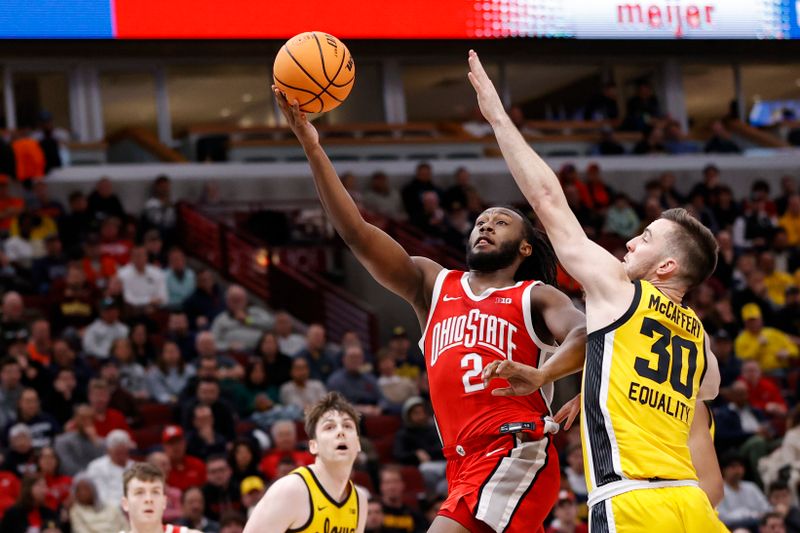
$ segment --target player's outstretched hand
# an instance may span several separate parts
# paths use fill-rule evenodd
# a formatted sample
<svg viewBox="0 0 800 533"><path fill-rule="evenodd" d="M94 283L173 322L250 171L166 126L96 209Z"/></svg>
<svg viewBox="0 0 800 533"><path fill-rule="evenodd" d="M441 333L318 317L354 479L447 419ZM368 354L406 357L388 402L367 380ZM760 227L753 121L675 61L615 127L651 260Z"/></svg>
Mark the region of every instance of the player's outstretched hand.
<svg viewBox="0 0 800 533"><path fill-rule="evenodd" d="M305 147L311 146L319 142L319 136L317 131L313 125L307 120L306 114L299 109L299 103L296 99L290 103L287 99L283 92L274 85L272 85L272 90L279 107L289 126L300 142Z"/></svg>
<svg viewBox="0 0 800 533"><path fill-rule="evenodd" d="M488 76L483 67L477 54L474 50L470 50L468 59L470 70L468 74L468 78L476 91L479 107L485 119L493 126L507 116L501 100L494 85Z"/></svg>
<svg viewBox="0 0 800 533"><path fill-rule="evenodd" d="M564 430L569 430L578 414L580 413L581 407L581 395L579 394L564 404L554 417L554 421L560 424L565 421L564 426Z"/></svg>
<svg viewBox="0 0 800 533"><path fill-rule="evenodd" d="M502 361L493 361L484 368L483 375L484 382L488 384L493 379L500 378L508 381L509 386L492 390L492 395L497 396L521 396L528 395L536 391L545 383L545 379L541 371L537 368L507 360Z"/></svg>

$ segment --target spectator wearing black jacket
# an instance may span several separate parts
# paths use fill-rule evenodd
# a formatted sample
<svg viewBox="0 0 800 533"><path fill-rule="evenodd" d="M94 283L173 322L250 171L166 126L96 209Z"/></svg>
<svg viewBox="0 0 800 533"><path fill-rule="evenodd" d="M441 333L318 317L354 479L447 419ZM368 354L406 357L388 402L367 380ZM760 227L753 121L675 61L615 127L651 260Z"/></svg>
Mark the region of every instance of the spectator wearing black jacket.
<svg viewBox="0 0 800 533"><path fill-rule="evenodd" d="M238 512L242 510L240 487L232 482L232 472L225 455L213 455L208 457L206 463L207 481L203 488L203 492L205 503L205 516L214 521L219 521L221 516L227 512L232 511Z"/></svg>
<svg viewBox="0 0 800 533"><path fill-rule="evenodd" d="M0 174L6 175L12 177L16 177L16 156L11 146L4 138L0 137Z"/></svg>
<svg viewBox="0 0 800 533"><path fill-rule="evenodd" d="M72 418L75 406L81 403L85 403L86 399L83 389L79 388L75 370L71 368L65 368L59 367L56 371L54 376L52 388L45 396L43 400L44 410L48 413L52 414L57 421L62 427ZM65 341L56 341L56 343L62 343Z"/></svg>
<svg viewBox="0 0 800 533"><path fill-rule="evenodd" d="M59 234L63 244L64 249L71 253L76 253L80 254L80 246L92 230L93 222L93 217L88 208L87 200L82 191L73 191L68 198L69 212L61 217L58 221Z"/></svg>
<svg viewBox="0 0 800 533"><path fill-rule="evenodd" d="M739 206L734 199L732 191L727 185L722 185L716 188L715 192L712 196L712 209L720 229L731 229L740 212Z"/></svg>
<svg viewBox="0 0 800 533"><path fill-rule="evenodd" d="M261 452L254 438L241 436L234 441L228 456L228 461L232 469L231 483L238 487L245 478L255 476L263 479L263 473L258 469Z"/></svg>
<svg viewBox="0 0 800 533"><path fill-rule="evenodd" d="M46 255L34 261L32 267L33 287L41 294L47 294L50 290L55 282L65 277L67 269L67 260L62 251L62 243L58 235L50 235L45 240Z"/></svg>
<svg viewBox="0 0 800 533"><path fill-rule="evenodd" d="M712 164L708 164L702 169L703 183L697 183L691 190L689 195L690 197L698 193L703 194L707 206L708 205L713 205L712 198L720 184L720 172L719 168Z"/></svg>
<svg viewBox="0 0 800 533"><path fill-rule="evenodd" d="M421 163L417 166L415 174L411 181L404 186L402 190L402 195L403 203L410 221L414 222L424 220L422 194L428 191L432 191L436 193L441 203L444 195L442 190L433 183L432 178L432 169L429 163Z"/></svg>
<svg viewBox="0 0 800 533"><path fill-rule="evenodd" d="M215 431L219 433L227 440L231 441L235 439L236 435L236 417L234 409L226 402L220 398L221 391L219 382L215 379L206 378L198 380L196 392L196 399L191 399L183 405L182 423L183 427L188 429L192 427L192 419L196 406L203 405L210 407L213 414Z"/></svg>
<svg viewBox="0 0 800 533"><path fill-rule="evenodd" d="M278 341L276 335L271 332L266 332L262 336L255 349L255 355L263 361L267 384L277 387L289 381L290 377L292 363L292 359L288 356L280 351Z"/></svg>
<svg viewBox="0 0 800 533"><path fill-rule="evenodd" d="M38 449L47 446L52 446L55 438L61 431L61 426L58 422L51 414L42 411L38 393L35 389L27 388L23 390L18 403L17 416L15 422L9 423L4 432L4 442L9 442L10 431L16 424L25 424L29 428L33 448Z"/></svg>
<svg viewBox="0 0 800 533"><path fill-rule="evenodd" d="M224 454L226 450L226 441L224 437L214 429L214 419L212 410L209 406L199 404L194 407L192 421L192 428L187 434L187 454L197 457L207 457L219 454Z"/></svg>
<svg viewBox="0 0 800 533"><path fill-rule="evenodd" d="M708 153L740 153L741 149L731 138L731 136L721 121L717 120L712 125L712 136L706 144L704 152Z"/></svg>
<svg viewBox="0 0 800 533"><path fill-rule="evenodd" d="M197 286L193 294L183 303L183 307L186 312L193 327L197 329L203 329L207 328L217 315L225 310L225 300L223 292L215 280L213 271L209 269L201 269L197 274Z"/></svg>
<svg viewBox="0 0 800 533"><path fill-rule="evenodd" d="M33 446L31 429L25 424L21 423L17 423L12 426L7 433L8 437L8 448L4 456L4 461L0 466L0 470L11 472L21 479L35 473L37 469L35 448ZM16 530L6 530L0 526L0 531L18 531Z"/></svg>
<svg viewBox="0 0 800 533"><path fill-rule="evenodd" d="M602 86L602 91L591 98L588 102L584 110L584 120L592 121L595 120L616 120L619 116L619 109L617 99L617 88L615 83L611 82L607 82Z"/></svg>
<svg viewBox="0 0 800 533"><path fill-rule="evenodd" d="M103 177L97 183L94 189L88 199L88 209L93 219L100 221L111 217L115 217L123 220L127 217L119 197L114 193L111 180L107 177Z"/></svg>
<svg viewBox="0 0 800 533"><path fill-rule="evenodd" d="M653 120L661 117L661 111L658 99L655 95L651 84L647 81L642 80L637 85L636 94L627 101L626 110L626 115L621 129L629 131L643 131L652 125Z"/></svg>
<svg viewBox="0 0 800 533"><path fill-rule="evenodd" d="M402 413L404 424L395 436L394 451L395 460L407 465L418 466L430 493L438 493L440 489L446 489L444 485L446 463L442 451L438 435L424 401L421 397L417 396L408 399L403 405Z"/></svg>
<svg viewBox="0 0 800 533"><path fill-rule="evenodd" d="M737 380L731 386L728 393L729 403L718 408L714 412L717 430L715 437L715 441L718 447L723 450L739 446L752 437L757 436L769 436L770 429L765 414L761 411L751 407L748 401L748 392L746 384L742 380Z"/></svg>

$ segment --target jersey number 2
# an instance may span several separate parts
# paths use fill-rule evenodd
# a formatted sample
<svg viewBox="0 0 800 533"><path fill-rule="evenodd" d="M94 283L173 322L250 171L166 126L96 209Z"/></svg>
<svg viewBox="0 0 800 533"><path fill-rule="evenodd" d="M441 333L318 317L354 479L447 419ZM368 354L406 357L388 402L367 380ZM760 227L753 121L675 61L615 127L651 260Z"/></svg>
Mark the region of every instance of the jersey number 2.
<svg viewBox="0 0 800 533"><path fill-rule="evenodd" d="M465 393L470 393L479 391L484 389L485 385L483 381L482 375L483 370L482 357L475 353L469 353L462 358L460 365L462 369L466 369L470 368L462 377ZM471 379L478 378L480 379L477 383L473 383Z"/></svg>
<svg viewBox="0 0 800 533"><path fill-rule="evenodd" d="M641 376L659 383L664 383L669 378L672 389L690 399L694 390L692 386L697 367L697 348L695 343L677 335L673 335L669 329L654 319L644 318L640 332L644 335L652 338L658 334L658 338L651 347L651 352L658 356L656 367L652 369L650 360L642 357L637 357L634 366L637 373ZM684 358L684 350L687 350L688 369L685 383L681 380Z"/></svg>

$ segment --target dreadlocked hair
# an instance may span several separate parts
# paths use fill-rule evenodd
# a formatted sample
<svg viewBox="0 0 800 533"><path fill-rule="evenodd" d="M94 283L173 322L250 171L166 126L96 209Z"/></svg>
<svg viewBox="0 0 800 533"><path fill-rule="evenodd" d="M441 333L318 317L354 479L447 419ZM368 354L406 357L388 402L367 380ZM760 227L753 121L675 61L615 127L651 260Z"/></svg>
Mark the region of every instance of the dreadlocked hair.
<svg viewBox="0 0 800 533"><path fill-rule="evenodd" d="M521 218L523 223L524 238L533 248L532 253L519 266L514 276L515 281L537 280L549 285L556 285L558 259L546 234L542 231L535 227L530 217L517 208L511 205L505 205L501 207L517 213Z"/></svg>

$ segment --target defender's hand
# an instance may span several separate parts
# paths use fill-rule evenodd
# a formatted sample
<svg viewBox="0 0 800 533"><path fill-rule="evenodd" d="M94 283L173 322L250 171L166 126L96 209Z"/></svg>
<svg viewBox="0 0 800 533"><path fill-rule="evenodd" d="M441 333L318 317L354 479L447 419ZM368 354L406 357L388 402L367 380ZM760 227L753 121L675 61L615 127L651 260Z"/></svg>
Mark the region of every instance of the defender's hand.
<svg viewBox="0 0 800 533"><path fill-rule="evenodd" d="M581 407L581 395L579 394L564 404L554 417L555 422L561 424L564 420L564 430L569 430L578 414L580 413Z"/></svg>
<svg viewBox="0 0 800 533"><path fill-rule="evenodd" d="M479 107L485 119L493 126L502 120L507 117L507 115L500 98L494 85L485 71L480 61L476 52L470 50L468 59L470 70L468 74L468 78L476 91Z"/></svg>
<svg viewBox="0 0 800 533"><path fill-rule="evenodd" d="M319 135L316 129L307 119L306 114L299 109L299 103L296 99L290 104L284 94L274 85L272 85L272 90L279 107L289 126L304 148L312 146L319 143Z"/></svg>
<svg viewBox="0 0 800 533"><path fill-rule="evenodd" d="M509 387L500 388L492 390L492 395L497 396L522 396L531 394L545 384L545 378L542 372L537 368L507 360L502 361L493 361L483 369L483 378L485 383L497 378L506 379L509 383Z"/></svg>

